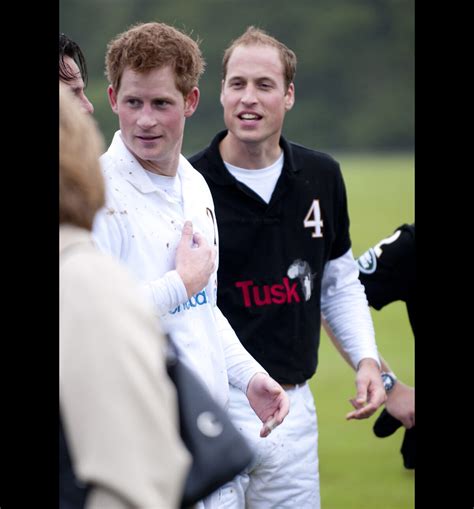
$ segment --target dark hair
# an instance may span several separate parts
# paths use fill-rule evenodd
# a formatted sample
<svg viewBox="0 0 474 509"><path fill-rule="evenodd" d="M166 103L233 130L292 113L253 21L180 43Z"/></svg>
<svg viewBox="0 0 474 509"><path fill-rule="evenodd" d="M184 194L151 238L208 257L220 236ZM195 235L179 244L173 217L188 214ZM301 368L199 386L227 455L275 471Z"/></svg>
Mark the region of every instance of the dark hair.
<svg viewBox="0 0 474 509"><path fill-rule="evenodd" d="M78 66L84 83L87 85L88 77L86 61L81 49L77 43L73 41L62 32L59 36L59 79L62 81L67 82L76 78L71 72L71 71L64 61L64 57L67 56L73 59Z"/></svg>

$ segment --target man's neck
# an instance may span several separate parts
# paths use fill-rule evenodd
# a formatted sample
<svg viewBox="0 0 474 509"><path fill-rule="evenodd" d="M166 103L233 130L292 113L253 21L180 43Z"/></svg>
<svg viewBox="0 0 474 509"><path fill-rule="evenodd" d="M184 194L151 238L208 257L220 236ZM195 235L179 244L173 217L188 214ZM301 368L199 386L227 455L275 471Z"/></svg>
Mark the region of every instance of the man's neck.
<svg viewBox="0 0 474 509"><path fill-rule="evenodd" d="M273 137L262 142L252 142L242 141L236 138L232 133L229 132L220 143L219 148L221 156L224 161L240 168L250 169L261 169L270 166L280 157L282 149L279 144L279 136Z"/></svg>
<svg viewBox="0 0 474 509"><path fill-rule="evenodd" d="M166 161L166 164L159 163L155 161L142 159L135 154L134 155L141 166L146 170L155 174L165 176L171 177L175 177L177 173L179 162L179 155L171 161Z"/></svg>

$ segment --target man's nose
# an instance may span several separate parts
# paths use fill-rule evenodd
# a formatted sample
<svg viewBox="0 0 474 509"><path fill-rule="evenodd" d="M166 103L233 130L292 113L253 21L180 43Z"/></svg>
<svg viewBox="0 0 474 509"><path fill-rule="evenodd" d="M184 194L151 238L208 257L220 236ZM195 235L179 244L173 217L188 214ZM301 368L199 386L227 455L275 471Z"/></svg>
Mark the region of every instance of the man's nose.
<svg viewBox="0 0 474 509"><path fill-rule="evenodd" d="M144 129L148 129L154 126L157 122L154 114L151 110L151 109L144 107L140 113L137 123L140 127Z"/></svg>
<svg viewBox="0 0 474 509"><path fill-rule="evenodd" d="M256 93L255 87L251 86L252 85L247 85L242 96L241 101L246 104L252 104L256 102L257 102Z"/></svg>
<svg viewBox="0 0 474 509"><path fill-rule="evenodd" d="M82 103L83 107L89 114L93 114L94 110L94 108L92 104L85 94L83 96Z"/></svg>

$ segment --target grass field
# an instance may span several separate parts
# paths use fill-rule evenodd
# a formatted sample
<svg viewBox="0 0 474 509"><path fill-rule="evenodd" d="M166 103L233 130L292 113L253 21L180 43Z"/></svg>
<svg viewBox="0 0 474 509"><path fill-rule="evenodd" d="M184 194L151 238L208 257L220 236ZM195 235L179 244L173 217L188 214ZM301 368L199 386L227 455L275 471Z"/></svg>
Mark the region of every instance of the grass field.
<svg viewBox="0 0 474 509"><path fill-rule="evenodd" d="M361 421L345 421L345 414L352 409L347 399L355 395L354 373L338 354L326 335L322 332L318 371L310 382L316 402L319 424L319 449L322 509L412 509L414 505L414 472L403 467L400 449L403 433L402 428L390 437L382 439L375 437L372 431L374 417ZM352 156L336 155L336 159L340 162L346 184L350 214L353 251L356 257L392 232L398 225L414 222L414 159L412 155L374 156ZM404 304L397 302L389 305L379 312L371 309L379 350L399 377L408 384L414 384L414 343Z"/></svg>

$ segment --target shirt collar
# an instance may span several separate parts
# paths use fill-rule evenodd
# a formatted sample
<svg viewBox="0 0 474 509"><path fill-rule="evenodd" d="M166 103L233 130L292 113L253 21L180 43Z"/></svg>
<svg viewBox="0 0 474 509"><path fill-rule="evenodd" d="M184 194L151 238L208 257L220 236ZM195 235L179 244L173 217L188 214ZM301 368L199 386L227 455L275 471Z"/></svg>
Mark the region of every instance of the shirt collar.
<svg viewBox="0 0 474 509"><path fill-rule="evenodd" d="M206 155L211 164L206 170L206 174L216 183L222 185L229 185L234 184L237 182L235 178L226 168L221 156L219 149L219 145L222 140L227 134L228 130L223 130L216 134L209 146ZM300 169L295 164L291 145L282 135L279 142L284 154L284 161L282 173L286 173L290 177Z"/></svg>

